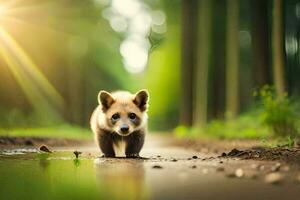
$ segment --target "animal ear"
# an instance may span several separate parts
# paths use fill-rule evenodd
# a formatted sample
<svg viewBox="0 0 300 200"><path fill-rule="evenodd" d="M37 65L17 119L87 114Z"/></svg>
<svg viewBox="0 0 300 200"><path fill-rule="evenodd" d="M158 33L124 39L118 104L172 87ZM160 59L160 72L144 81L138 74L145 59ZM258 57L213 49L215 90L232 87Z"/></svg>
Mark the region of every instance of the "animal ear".
<svg viewBox="0 0 300 200"><path fill-rule="evenodd" d="M142 90L138 91L135 95L135 97L133 101L139 108L142 112L143 111L147 110L149 95L148 91L146 90Z"/></svg>
<svg viewBox="0 0 300 200"><path fill-rule="evenodd" d="M102 106L103 113L104 112L106 112L115 101L114 99L109 92L105 91L103 91L103 90L99 92L98 96L98 100L99 104L103 105Z"/></svg>

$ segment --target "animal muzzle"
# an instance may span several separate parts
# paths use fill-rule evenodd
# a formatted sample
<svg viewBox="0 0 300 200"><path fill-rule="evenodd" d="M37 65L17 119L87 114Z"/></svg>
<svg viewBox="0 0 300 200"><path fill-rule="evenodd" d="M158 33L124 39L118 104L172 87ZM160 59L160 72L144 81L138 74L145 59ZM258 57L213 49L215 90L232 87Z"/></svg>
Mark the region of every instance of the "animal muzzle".
<svg viewBox="0 0 300 200"><path fill-rule="evenodd" d="M120 132L123 134L127 134L129 131L129 126L126 124L122 124L120 127Z"/></svg>

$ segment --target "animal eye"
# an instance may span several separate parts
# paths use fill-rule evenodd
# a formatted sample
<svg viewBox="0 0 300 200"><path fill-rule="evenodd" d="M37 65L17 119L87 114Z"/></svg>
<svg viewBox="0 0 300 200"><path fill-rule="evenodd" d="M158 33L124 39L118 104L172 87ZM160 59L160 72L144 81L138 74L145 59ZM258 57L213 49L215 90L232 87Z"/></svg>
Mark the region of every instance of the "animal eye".
<svg viewBox="0 0 300 200"><path fill-rule="evenodd" d="M129 113L129 118L132 120L136 119L136 114L134 113Z"/></svg>
<svg viewBox="0 0 300 200"><path fill-rule="evenodd" d="M121 117L120 116L118 113L114 113L116 114L113 114L111 118L113 119L111 120L117 120Z"/></svg>

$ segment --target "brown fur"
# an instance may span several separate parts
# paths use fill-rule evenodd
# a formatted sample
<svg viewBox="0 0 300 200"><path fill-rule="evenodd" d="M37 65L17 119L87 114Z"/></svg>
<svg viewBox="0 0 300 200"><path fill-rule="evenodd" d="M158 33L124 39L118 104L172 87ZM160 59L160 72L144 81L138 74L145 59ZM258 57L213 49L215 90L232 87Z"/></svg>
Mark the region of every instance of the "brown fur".
<svg viewBox="0 0 300 200"><path fill-rule="evenodd" d="M125 148L124 150L127 157L138 157L144 143L145 135L147 131L147 114L146 114L148 103L148 91L142 90L135 94L132 94L122 91L111 93L111 94L105 91L101 91L98 96L99 106L95 110L91 118L91 127L95 135L95 139L103 154L108 157L116 157L115 147L118 147L120 142L125 142ZM124 125L128 128L128 132L122 132L120 128ZM118 120L113 119L114 113L119 116ZM134 113L135 118L131 119L128 115Z"/></svg>

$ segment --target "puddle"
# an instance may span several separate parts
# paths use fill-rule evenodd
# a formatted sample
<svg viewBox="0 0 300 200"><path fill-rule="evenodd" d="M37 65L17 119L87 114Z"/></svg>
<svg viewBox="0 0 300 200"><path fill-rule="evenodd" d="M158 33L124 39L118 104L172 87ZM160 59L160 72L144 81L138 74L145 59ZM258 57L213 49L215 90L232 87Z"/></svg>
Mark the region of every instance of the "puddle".
<svg viewBox="0 0 300 200"><path fill-rule="evenodd" d="M239 179L227 178L223 172L216 172L216 163L203 162L199 159L188 160L187 157L173 155L167 158L163 156L159 158L152 156L147 159L99 158L93 154L82 154L77 160L72 151L66 152L41 153L34 149L16 149L0 151L0 200L41 200L68 199L77 200L88 199L121 200L144 199L212 199L225 195L230 199L240 199L241 195L245 199L279 199L280 194L285 194L290 197L294 194L300 195L299 185L284 184L280 187L267 185L260 179L252 180L244 178ZM264 198L259 198L259 194L264 194ZM173 161L175 156L176 162Z"/></svg>
<svg viewBox="0 0 300 200"><path fill-rule="evenodd" d="M26 149L20 148L22 149L9 149L0 151L0 155L21 155L29 153L36 153L40 152L36 149Z"/></svg>
<svg viewBox="0 0 300 200"><path fill-rule="evenodd" d="M127 161L119 165L111 159L103 159L90 156L81 157L77 160L72 152L55 152L50 154L44 153L38 153L38 151L33 149L16 149L14 150L6 150L0 152L0 199L6 200L15 199L29 200L40 199L46 200L49 199L106 199L149 199L147 190L144 179L144 169L143 162L136 163Z"/></svg>

